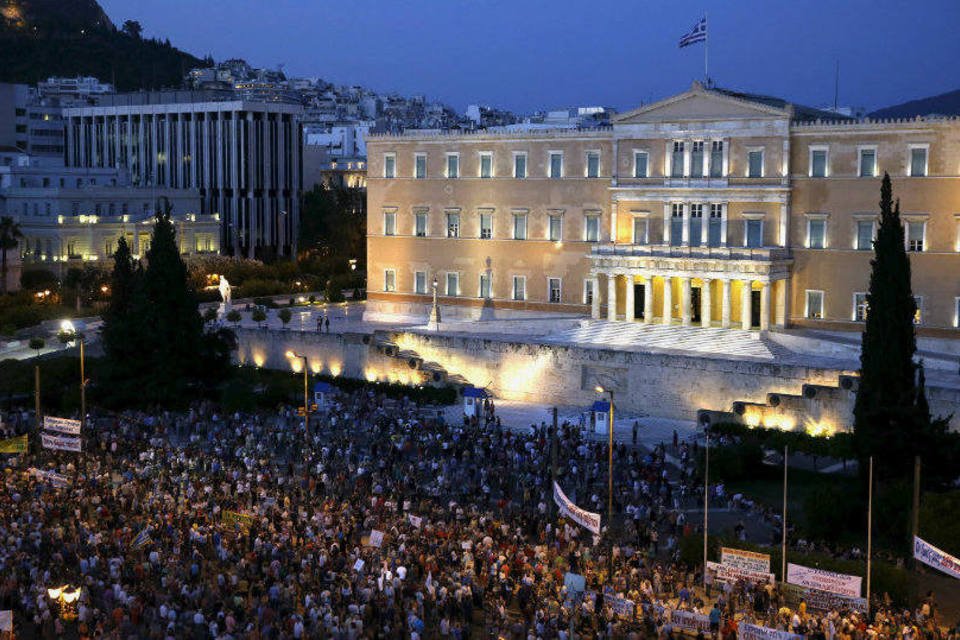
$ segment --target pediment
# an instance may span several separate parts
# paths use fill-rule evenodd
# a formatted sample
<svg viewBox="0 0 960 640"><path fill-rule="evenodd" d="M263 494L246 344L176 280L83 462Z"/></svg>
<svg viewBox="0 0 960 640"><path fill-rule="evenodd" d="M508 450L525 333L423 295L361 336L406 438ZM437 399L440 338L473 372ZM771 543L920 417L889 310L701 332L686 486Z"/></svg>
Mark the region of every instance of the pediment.
<svg viewBox="0 0 960 640"><path fill-rule="evenodd" d="M727 95L706 89L696 83L692 89L684 93L622 114L614 119L614 124L654 123L691 120L718 120L764 118L790 118L789 108L779 108Z"/></svg>

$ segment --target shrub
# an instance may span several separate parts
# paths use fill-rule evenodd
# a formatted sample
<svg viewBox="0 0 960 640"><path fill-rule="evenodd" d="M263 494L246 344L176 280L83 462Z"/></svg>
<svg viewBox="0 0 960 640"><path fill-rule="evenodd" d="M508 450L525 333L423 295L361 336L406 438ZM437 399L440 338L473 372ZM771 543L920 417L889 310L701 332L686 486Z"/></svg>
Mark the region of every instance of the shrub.
<svg viewBox="0 0 960 640"><path fill-rule="evenodd" d="M285 308L278 311L278 316L282 323L284 327L289 323L292 317L292 313L289 308Z"/></svg>
<svg viewBox="0 0 960 640"><path fill-rule="evenodd" d="M260 307L256 307L251 314L251 319L256 322L262 327L267 318L266 312Z"/></svg>

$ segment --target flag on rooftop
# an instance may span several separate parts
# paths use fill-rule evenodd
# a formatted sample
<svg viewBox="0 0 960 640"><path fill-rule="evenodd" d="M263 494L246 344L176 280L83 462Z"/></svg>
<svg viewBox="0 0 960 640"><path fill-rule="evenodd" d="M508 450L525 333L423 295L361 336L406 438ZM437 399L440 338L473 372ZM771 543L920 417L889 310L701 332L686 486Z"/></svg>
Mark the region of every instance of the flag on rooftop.
<svg viewBox="0 0 960 640"><path fill-rule="evenodd" d="M683 36L679 41L679 49L696 43L706 41L707 35L707 20L705 15L696 24L691 31Z"/></svg>

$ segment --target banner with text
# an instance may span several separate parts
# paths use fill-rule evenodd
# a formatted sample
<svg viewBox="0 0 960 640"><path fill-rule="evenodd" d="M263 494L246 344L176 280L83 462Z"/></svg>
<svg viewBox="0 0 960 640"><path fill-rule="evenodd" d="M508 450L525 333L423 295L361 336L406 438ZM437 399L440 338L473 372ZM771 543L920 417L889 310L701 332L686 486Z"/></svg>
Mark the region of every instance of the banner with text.
<svg viewBox="0 0 960 640"><path fill-rule="evenodd" d="M817 589L854 598L860 597L862 577L847 575L788 563L787 574L787 582L795 585Z"/></svg>
<svg viewBox="0 0 960 640"><path fill-rule="evenodd" d="M82 450L81 440L78 438L55 436L43 433L41 435L43 448L49 449L79 452Z"/></svg>
<svg viewBox="0 0 960 640"><path fill-rule="evenodd" d="M70 485L70 480L67 476L51 471L43 470L35 468L30 468L28 471L39 480L49 483L58 488L64 488Z"/></svg>
<svg viewBox="0 0 960 640"><path fill-rule="evenodd" d="M710 633L710 621L708 615L693 611L675 610L670 610L670 621L673 626L683 631L695 633L702 632L706 635Z"/></svg>
<svg viewBox="0 0 960 640"><path fill-rule="evenodd" d="M44 416L44 422L43 426L45 430L57 432L70 435L79 435L81 432L81 420L68 419L50 416Z"/></svg>
<svg viewBox="0 0 960 640"><path fill-rule="evenodd" d="M754 625L742 622L738 625L737 634L738 640L803 640L804 636L771 628Z"/></svg>
<svg viewBox="0 0 960 640"><path fill-rule="evenodd" d="M557 482L554 482L554 499L561 512L596 535L599 535L601 524L600 514L589 512L576 506L564 493Z"/></svg>
<svg viewBox="0 0 960 640"><path fill-rule="evenodd" d="M714 573L716 579L724 582L735 583L741 580L753 583L771 583L775 582L775 574L751 571L734 566L730 566L708 560L707 565L707 570Z"/></svg>
<svg viewBox="0 0 960 640"><path fill-rule="evenodd" d="M770 555L746 550L723 547L721 550L721 564L730 567L734 567L753 572L766 574L770 572Z"/></svg>
<svg viewBox="0 0 960 640"><path fill-rule="evenodd" d="M960 559L949 554L942 550L937 548L918 537L914 537L914 558L955 578L960 579Z"/></svg>
<svg viewBox="0 0 960 640"><path fill-rule="evenodd" d="M866 614L866 599L859 597L855 598L825 591L818 589L783 583L781 587L786 603L791 607L795 608L799 606L801 600L805 601L808 609L814 611L828 612L834 610L851 610Z"/></svg>
<svg viewBox="0 0 960 640"><path fill-rule="evenodd" d="M16 437L7 439L0 441L0 453L26 453L28 448L28 436L26 435Z"/></svg>

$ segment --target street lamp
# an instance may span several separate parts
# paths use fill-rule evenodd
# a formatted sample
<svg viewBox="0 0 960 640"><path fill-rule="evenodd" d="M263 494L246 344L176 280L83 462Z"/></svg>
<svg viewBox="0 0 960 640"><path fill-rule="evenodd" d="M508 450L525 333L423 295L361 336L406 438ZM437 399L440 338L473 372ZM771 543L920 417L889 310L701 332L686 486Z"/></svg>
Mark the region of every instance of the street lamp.
<svg viewBox="0 0 960 640"><path fill-rule="evenodd" d="M64 585L60 587L47 588L47 592L50 599L60 604L61 618L65 620L72 620L77 617L74 609L74 604L79 598L81 594L81 587L78 587L74 590L70 590L69 585Z"/></svg>
<svg viewBox="0 0 960 640"><path fill-rule="evenodd" d="M71 342L75 342L79 345L80 365L80 384L81 406L81 428L85 427L86 409L85 388L88 381L85 376L85 362L84 337L82 333L77 330L74 324L71 320L67 319L62 321L60 326L59 339L65 344Z"/></svg>
<svg viewBox="0 0 960 640"><path fill-rule="evenodd" d="M432 295L433 297L432 306L428 323L428 329L431 325L439 332L441 317L438 301L438 281L435 275L432 281Z"/></svg>
<svg viewBox="0 0 960 640"><path fill-rule="evenodd" d="M304 418L305 434L308 441L310 437L309 428L309 404L308 381L308 361L307 356L288 350L285 355L288 359L299 358L303 360L303 381L304 385L303 389L304 393Z"/></svg>
<svg viewBox="0 0 960 640"><path fill-rule="evenodd" d="M609 394L608 450L608 536L610 543L610 552L608 558L608 579L613 583L613 519L613 445L614 423L614 391L611 389L605 389L603 386L597 385L594 390L599 394Z"/></svg>

